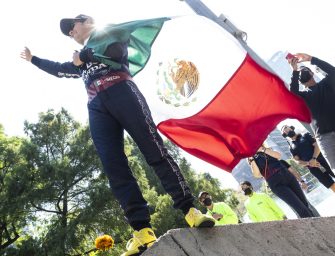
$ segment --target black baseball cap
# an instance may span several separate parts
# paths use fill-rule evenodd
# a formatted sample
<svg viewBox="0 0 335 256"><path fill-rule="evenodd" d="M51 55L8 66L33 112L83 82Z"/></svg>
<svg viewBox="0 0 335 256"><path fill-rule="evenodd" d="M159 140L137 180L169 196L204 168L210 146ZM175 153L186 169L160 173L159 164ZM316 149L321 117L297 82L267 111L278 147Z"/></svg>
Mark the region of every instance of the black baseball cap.
<svg viewBox="0 0 335 256"><path fill-rule="evenodd" d="M74 18L65 18L60 21L60 28L63 34L67 36L69 36L69 32L73 29L75 22L83 22L87 20L88 18L92 18L91 17L83 14L79 14Z"/></svg>

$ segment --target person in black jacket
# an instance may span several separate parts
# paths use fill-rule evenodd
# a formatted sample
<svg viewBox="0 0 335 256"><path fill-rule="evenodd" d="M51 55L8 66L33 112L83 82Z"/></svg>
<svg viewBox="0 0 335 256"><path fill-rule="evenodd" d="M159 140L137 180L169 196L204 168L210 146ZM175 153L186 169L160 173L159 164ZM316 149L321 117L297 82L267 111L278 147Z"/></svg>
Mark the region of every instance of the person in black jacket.
<svg viewBox="0 0 335 256"><path fill-rule="evenodd" d="M293 70L290 87L291 92L302 97L308 106L312 114L312 121L311 125L316 137L317 142L323 155L327 161L331 169L335 170L335 67L324 61L304 53L299 53L294 55L295 57L289 60ZM316 66L327 74L326 77L317 83L313 77L313 73L308 67L302 67L298 68L298 63L309 61L311 64ZM299 80L308 90L300 91L299 89Z"/></svg>
<svg viewBox="0 0 335 256"><path fill-rule="evenodd" d="M319 147L315 140L309 132L303 134L295 132L295 126L290 126L284 125L281 129L283 137L290 138L291 142L290 147L290 151L295 161L299 164L308 168L310 171L319 181L322 184L327 188L329 188L335 192L335 183L333 179L335 176L327 162L320 151ZM324 167L324 171L319 168Z"/></svg>
<svg viewBox="0 0 335 256"><path fill-rule="evenodd" d="M127 158L124 151L124 129L134 139L149 165L154 169L167 193L171 196L174 202L174 207L183 211L186 220L191 227L213 227L216 221L210 216L205 215L195 208L193 204L194 198L177 164L172 158L164 145L162 140L152 119L151 114L145 99L132 79L129 70L127 41L103 42L107 47L104 53L112 63L117 63L116 67L101 62L95 57L92 49L85 46L92 40L108 40L103 36L99 36L99 31L95 30L93 18L82 14L74 18L61 19L60 26L62 33L83 46L82 51L73 53L72 61L61 63L39 58L32 55L29 49L25 48L21 54L21 58L25 59L44 71L57 77L76 78L82 77L86 87L88 98L89 125L93 141L109 181L113 193L119 202L129 223L134 230L133 237L127 244L127 250L123 255L137 255L150 246L156 241L156 236L151 228L149 208L129 167Z"/></svg>
<svg viewBox="0 0 335 256"><path fill-rule="evenodd" d="M298 182L294 176L280 161L281 154L278 152L266 147L263 144L253 156L248 158L248 162L251 168L253 175L257 178L264 177L270 188L274 194L275 194L292 208L293 208L300 218L315 217L314 213L309 209L309 203L300 186Z"/></svg>

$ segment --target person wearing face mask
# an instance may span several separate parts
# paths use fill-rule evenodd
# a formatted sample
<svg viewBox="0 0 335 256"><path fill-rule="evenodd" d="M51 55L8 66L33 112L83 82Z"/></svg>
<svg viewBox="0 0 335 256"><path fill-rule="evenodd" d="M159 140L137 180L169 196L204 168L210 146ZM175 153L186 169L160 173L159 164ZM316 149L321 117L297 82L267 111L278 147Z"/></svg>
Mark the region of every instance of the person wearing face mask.
<svg viewBox="0 0 335 256"><path fill-rule="evenodd" d="M215 220L215 225L217 226L221 225L234 224L238 224L239 221L237 216L235 212L233 211L229 205L223 202L218 202L214 203L211 196L208 192L204 191L200 192L198 197L200 204L206 207L207 211L206 215L212 216L216 221Z"/></svg>
<svg viewBox="0 0 335 256"><path fill-rule="evenodd" d="M252 222L274 221L287 219L286 215L282 210L268 194L255 192L254 193L252 184L248 181L243 181L245 182L240 183L241 188L244 193L248 198L244 204L247 211L249 217Z"/></svg>
<svg viewBox="0 0 335 256"><path fill-rule="evenodd" d="M335 67L324 61L304 53L299 53L294 55L295 57L288 60L293 69L290 87L290 91L303 98L310 110L312 115L312 121L311 126L314 132L316 140L323 155L332 170L335 170L335 92ZM313 77L313 73L308 67L298 67L298 63L309 61L312 65L316 65L321 70L326 73L325 78L318 82L315 81ZM300 91L299 88L299 82L305 86L307 90Z"/></svg>
<svg viewBox="0 0 335 256"><path fill-rule="evenodd" d="M284 125L281 129L282 135L284 138L288 138L291 140L290 147L290 151L295 161L299 164L308 168L312 174L314 176L318 179L321 184L335 192L335 183L333 179L335 176L333 172L325 159L320 151L319 147L315 140L309 132L303 134L295 132L295 126L290 126ZM320 168L320 167L324 167L324 171Z"/></svg>

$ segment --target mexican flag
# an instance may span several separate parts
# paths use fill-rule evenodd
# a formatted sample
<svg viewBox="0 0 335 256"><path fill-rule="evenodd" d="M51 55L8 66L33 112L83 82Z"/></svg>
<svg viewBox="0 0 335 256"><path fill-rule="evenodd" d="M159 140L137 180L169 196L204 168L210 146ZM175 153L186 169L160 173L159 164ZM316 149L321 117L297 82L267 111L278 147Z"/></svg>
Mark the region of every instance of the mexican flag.
<svg viewBox="0 0 335 256"><path fill-rule="evenodd" d="M160 132L185 151L203 160L227 171L231 171L241 159L254 154L261 144L278 123L287 118L293 118L305 122L311 122L310 113L306 105L300 98L289 92L280 78L266 70L257 64L235 38L214 22L201 16L194 15L172 18L163 18L135 21L119 24L110 25L102 32L98 32L89 40L87 47L93 48L97 57L103 62L116 67L118 63L111 62L103 54L107 45L114 41L129 41L129 56L130 70L136 82L147 101L152 113L153 118ZM100 43L101 37L105 37L104 43Z"/></svg>

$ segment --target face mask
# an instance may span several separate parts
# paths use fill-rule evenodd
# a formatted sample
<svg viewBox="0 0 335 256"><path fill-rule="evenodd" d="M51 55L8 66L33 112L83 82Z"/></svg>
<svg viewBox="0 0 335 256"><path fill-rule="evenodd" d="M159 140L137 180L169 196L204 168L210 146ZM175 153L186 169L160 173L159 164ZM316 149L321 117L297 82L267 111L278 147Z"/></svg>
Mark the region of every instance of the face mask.
<svg viewBox="0 0 335 256"><path fill-rule="evenodd" d="M300 77L299 79L301 83L305 83L309 81L312 77L311 73L309 72L311 71L306 70L302 70L300 73Z"/></svg>
<svg viewBox="0 0 335 256"><path fill-rule="evenodd" d="M208 198L205 198L205 200L203 202L205 206L210 206L212 203L212 199Z"/></svg>
<svg viewBox="0 0 335 256"><path fill-rule="evenodd" d="M250 188L246 188L244 191L245 196L246 195L250 195L252 193L252 189Z"/></svg>
<svg viewBox="0 0 335 256"><path fill-rule="evenodd" d="M291 130L291 132L290 130L287 134L287 136L291 138L295 136L297 134L295 132Z"/></svg>

